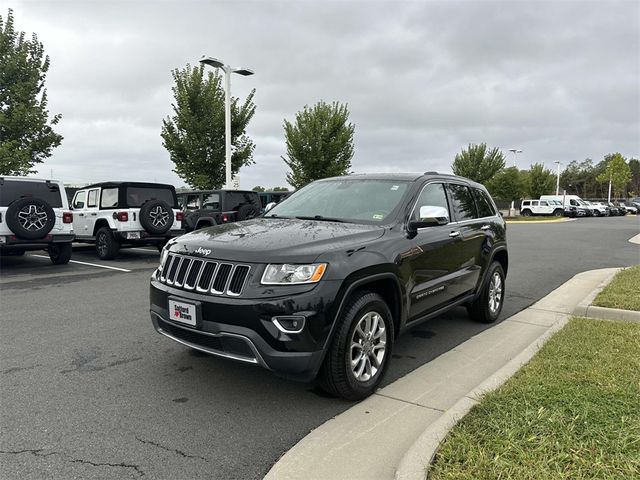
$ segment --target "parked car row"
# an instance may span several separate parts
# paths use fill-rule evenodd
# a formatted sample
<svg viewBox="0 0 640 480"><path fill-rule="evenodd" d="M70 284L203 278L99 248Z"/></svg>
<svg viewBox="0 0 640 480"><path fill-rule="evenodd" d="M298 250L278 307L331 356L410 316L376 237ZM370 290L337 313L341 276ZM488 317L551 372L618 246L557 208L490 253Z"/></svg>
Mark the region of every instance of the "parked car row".
<svg viewBox="0 0 640 480"><path fill-rule="evenodd" d="M640 207L640 197L629 201L611 202L606 202L586 201L575 195L543 195L537 200L533 200L527 199L522 201L520 207L520 214L523 216L534 216L538 215L579 217L590 216L622 216L628 213L637 214Z"/></svg>

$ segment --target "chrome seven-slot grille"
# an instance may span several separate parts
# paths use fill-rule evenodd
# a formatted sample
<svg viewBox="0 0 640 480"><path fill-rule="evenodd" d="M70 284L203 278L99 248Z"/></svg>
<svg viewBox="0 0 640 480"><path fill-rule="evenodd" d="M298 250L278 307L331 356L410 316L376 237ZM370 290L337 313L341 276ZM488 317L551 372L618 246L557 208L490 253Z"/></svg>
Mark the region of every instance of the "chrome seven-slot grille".
<svg viewBox="0 0 640 480"><path fill-rule="evenodd" d="M250 270L250 266L212 260L208 260L169 253L160 275L160 281L168 285L188 290L194 290L198 292L220 295L239 296L241 293Z"/></svg>

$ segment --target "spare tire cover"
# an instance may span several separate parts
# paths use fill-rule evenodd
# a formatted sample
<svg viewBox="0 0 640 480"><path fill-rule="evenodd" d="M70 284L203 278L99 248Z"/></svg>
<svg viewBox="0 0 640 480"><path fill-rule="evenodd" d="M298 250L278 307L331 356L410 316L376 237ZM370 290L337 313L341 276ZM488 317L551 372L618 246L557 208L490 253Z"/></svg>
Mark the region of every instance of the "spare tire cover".
<svg viewBox="0 0 640 480"><path fill-rule="evenodd" d="M149 200L142 205L139 215L139 220L144 229L149 233L154 234L164 234L169 230L174 222L174 214L172 209L166 202L159 200Z"/></svg>
<svg viewBox="0 0 640 480"><path fill-rule="evenodd" d="M43 238L51 231L55 224L55 213L50 205L44 200L34 197L25 197L14 201L8 208L6 212L6 222L8 227L17 237L27 240L34 240Z"/></svg>

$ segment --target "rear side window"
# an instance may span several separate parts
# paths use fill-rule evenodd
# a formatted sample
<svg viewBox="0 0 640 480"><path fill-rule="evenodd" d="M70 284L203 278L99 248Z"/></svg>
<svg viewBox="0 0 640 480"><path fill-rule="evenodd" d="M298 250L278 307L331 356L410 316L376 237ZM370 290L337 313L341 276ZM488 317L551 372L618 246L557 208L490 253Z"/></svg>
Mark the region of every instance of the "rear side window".
<svg viewBox="0 0 640 480"><path fill-rule="evenodd" d="M247 204L253 204L260 208L260 203L256 201L256 195L252 193L234 192L227 192L225 202L225 209L233 210L237 210L241 206Z"/></svg>
<svg viewBox="0 0 640 480"><path fill-rule="evenodd" d="M88 194L87 203L87 207L95 207L97 206L98 194L99 190L97 189L92 189L94 190L89 190Z"/></svg>
<svg viewBox="0 0 640 480"><path fill-rule="evenodd" d="M6 207L15 201L21 198L38 198L44 200L53 208L62 208L62 200L59 187L56 183L18 181L6 179L0 186L0 206Z"/></svg>
<svg viewBox="0 0 640 480"><path fill-rule="evenodd" d="M200 208L200 196L197 194L190 194L185 196L185 198L183 206L186 210L196 210Z"/></svg>
<svg viewBox="0 0 640 480"><path fill-rule="evenodd" d="M116 208L118 205L118 188L106 188L102 190L100 206L102 208Z"/></svg>
<svg viewBox="0 0 640 480"><path fill-rule="evenodd" d="M173 208L177 208L177 204L174 192L170 188L152 187L136 187L130 186L126 188L127 207L139 207L149 200L159 200L163 201Z"/></svg>
<svg viewBox="0 0 640 480"><path fill-rule="evenodd" d="M472 189L475 199L478 210L479 217L487 217L494 216L496 213L492 202L487 193L482 190L475 188ZM523 202L526 206L529 202Z"/></svg>
<svg viewBox="0 0 640 480"><path fill-rule="evenodd" d="M219 210L220 208L220 195L216 193L212 194L206 195L203 201L202 208L205 209L210 209Z"/></svg>
<svg viewBox="0 0 640 480"><path fill-rule="evenodd" d="M449 190L452 203L452 208L458 221L462 221L471 219L478 218L476 207L470 188L464 185L452 184L448 184L447 189Z"/></svg>

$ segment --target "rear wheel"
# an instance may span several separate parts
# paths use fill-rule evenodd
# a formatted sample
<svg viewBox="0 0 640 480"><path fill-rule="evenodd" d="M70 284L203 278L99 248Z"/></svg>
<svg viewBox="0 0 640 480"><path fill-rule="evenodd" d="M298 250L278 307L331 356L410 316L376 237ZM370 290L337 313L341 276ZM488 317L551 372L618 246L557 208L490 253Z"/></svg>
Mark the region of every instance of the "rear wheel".
<svg viewBox="0 0 640 480"><path fill-rule="evenodd" d="M103 260L109 260L115 258L119 251L120 245L114 237L110 229L106 227L101 227L96 234L96 252L98 257Z"/></svg>
<svg viewBox="0 0 640 480"><path fill-rule="evenodd" d="M492 323L497 320L502 308L505 294L505 277L503 269L500 263L494 261L490 266L486 276L485 281L478 296L472 303L467 306L467 310L470 317L475 320L484 323Z"/></svg>
<svg viewBox="0 0 640 480"><path fill-rule="evenodd" d="M70 261L72 254L72 245L71 241L66 243L61 243L51 244L48 249L48 251L51 261L55 265L61 265L66 264Z"/></svg>
<svg viewBox="0 0 640 480"><path fill-rule="evenodd" d="M564 213L563 210L559 209L556 209L553 213L554 216L557 217L562 217Z"/></svg>
<svg viewBox="0 0 640 480"><path fill-rule="evenodd" d="M532 215L532 212L529 210L523 210L521 214L523 216L528 217Z"/></svg>
<svg viewBox="0 0 640 480"><path fill-rule="evenodd" d="M374 393L388 366L392 351L394 330L391 313L383 298L378 293L362 292L352 297L342 315L336 320L339 324L319 375L319 382L322 388L329 393L350 400L359 400Z"/></svg>

